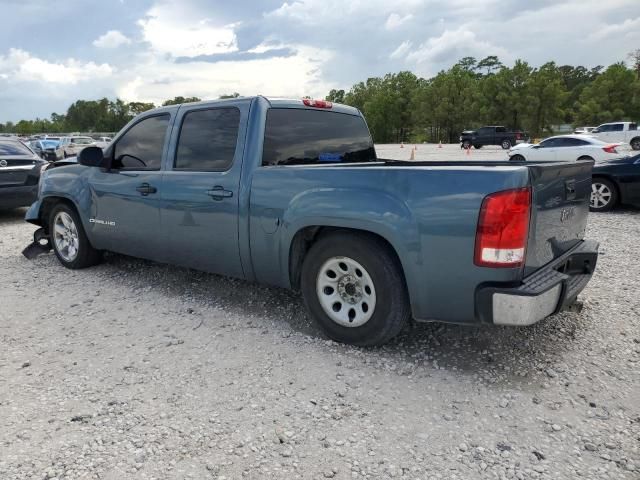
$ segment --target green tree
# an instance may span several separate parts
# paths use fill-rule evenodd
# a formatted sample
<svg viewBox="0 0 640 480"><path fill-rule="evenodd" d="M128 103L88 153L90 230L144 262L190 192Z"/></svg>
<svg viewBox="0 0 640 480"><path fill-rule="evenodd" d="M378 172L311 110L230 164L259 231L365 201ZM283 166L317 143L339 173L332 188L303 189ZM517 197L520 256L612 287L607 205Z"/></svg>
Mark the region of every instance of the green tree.
<svg viewBox="0 0 640 480"><path fill-rule="evenodd" d="M525 126L534 137L540 136L545 129L550 130L551 124L562 121L564 112L562 107L565 99L568 95L561 73L554 62L549 62L534 70L532 73L528 83L529 108L525 120L526 124Z"/></svg>
<svg viewBox="0 0 640 480"><path fill-rule="evenodd" d="M345 91L342 89L338 90L334 89L333 88L325 98L325 100L337 103L345 103Z"/></svg>
<svg viewBox="0 0 640 480"><path fill-rule="evenodd" d="M224 94L220 96L219 95L219 99L227 99L236 98L240 97L240 94L236 92L235 92L231 94Z"/></svg>
<svg viewBox="0 0 640 480"><path fill-rule="evenodd" d="M156 106L152 103L138 102L128 102L128 110L130 115L135 116L146 111L153 109Z"/></svg>
<svg viewBox="0 0 640 480"><path fill-rule="evenodd" d="M477 63L476 69L479 70L486 69L486 74L489 75L499 70L503 67L503 64L500 62L498 56L492 55L484 58Z"/></svg>
<svg viewBox="0 0 640 480"><path fill-rule="evenodd" d="M164 101L161 106L165 106L181 104L186 103L197 102L201 101L201 99L197 97L188 97L178 96L173 99Z"/></svg>
<svg viewBox="0 0 640 480"><path fill-rule="evenodd" d="M640 81L633 70L629 69L622 62L610 66L591 83L585 87L577 103L576 118L580 123L594 125L608 121L627 119L637 119L640 115Z"/></svg>

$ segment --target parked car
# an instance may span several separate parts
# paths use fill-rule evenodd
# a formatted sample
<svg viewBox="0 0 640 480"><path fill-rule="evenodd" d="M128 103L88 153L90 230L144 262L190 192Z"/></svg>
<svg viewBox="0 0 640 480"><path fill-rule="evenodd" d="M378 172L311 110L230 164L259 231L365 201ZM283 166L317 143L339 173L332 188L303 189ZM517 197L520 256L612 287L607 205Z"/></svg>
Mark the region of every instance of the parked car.
<svg viewBox="0 0 640 480"><path fill-rule="evenodd" d="M608 211L620 204L628 204L640 206L640 154L633 156L598 162L594 166L592 176L592 188L590 204L591 211Z"/></svg>
<svg viewBox="0 0 640 480"><path fill-rule="evenodd" d="M477 149L487 145L499 145L506 150L512 146L525 141L528 137L527 132L515 131L509 131L505 126L487 126L474 130L469 130L463 131L460 137L461 147L466 149L472 146Z"/></svg>
<svg viewBox="0 0 640 480"><path fill-rule="evenodd" d="M5 209L31 205L36 199L41 169L48 164L19 140L6 137L0 137L0 208Z"/></svg>
<svg viewBox="0 0 640 480"><path fill-rule="evenodd" d="M547 138L537 144L532 144L526 143L517 145L511 148L508 153L510 160L515 161L563 161L586 160L604 160L608 159L619 158L622 154L617 150L618 144L608 144L595 138L582 135L561 135Z"/></svg>
<svg viewBox="0 0 640 480"><path fill-rule="evenodd" d="M603 141L612 143L615 142L623 144L629 144L633 150L640 150L640 132L637 127L637 123L624 121L625 122L618 122L606 123L599 126L591 132L591 135Z"/></svg>
<svg viewBox="0 0 640 480"><path fill-rule="evenodd" d="M42 158L49 161L55 161L63 158L63 151L60 145L60 142L55 140L45 139L47 140L34 140L28 143L32 149L37 154Z"/></svg>
<svg viewBox="0 0 640 480"><path fill-rule="evenodd" d="M60 145L62 149L64 158L77 155L81 151L85 148L96 143L91 137L75 136L68 137L62 137L60 141Z"/></svg>
<svg viewBox="0 0 640 480"><path fill-rule="evenodd" d="M574 130L574 134L579 134L588 135L597 127L578 127Z"/></svg>
<svg viewBox="0 0 640 480"><path fill-rule="evenodd" d="M105 137L103 136L94 141L94 145L95 145L101 148L106 148L111 141L112 141L112 137Z"/></svg>
<svg viewBox="0 0 640 480"><path fill-rule="evenodd" d="M269 99L259 96L163 107L140 114L120 131L106 150L89 146L78 155L78 163L47 169L43 177L39 197L26 214L26 220L40 226L35 237L48 237L61 264L71 269L84 268L99 262L103 250L107 250L301 291L309 311L329 337L338 341L363 346L383 344L402 330L412 315L416 320L477 324L530 325L570 305L589 280L597 260L598 243L583 240L588 215L592 161L513 164L507 161L467 162L410 162L378 159L364 118L358 109L321 100Z"/></svg>

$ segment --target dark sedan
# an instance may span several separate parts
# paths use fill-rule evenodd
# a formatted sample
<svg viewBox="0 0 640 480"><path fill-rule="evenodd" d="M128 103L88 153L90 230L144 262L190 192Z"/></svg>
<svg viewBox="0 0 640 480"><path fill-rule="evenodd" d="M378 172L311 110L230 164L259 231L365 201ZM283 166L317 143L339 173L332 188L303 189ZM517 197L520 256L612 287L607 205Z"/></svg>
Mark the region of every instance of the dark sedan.
<svg viewBox="0 0 640 480"><path fill-rule="evenodd" d="M10 138L0 138L0 209L7 209L30 205L37 197L37 191L41 171L48 162L40 158L19 140Z"/></svg>
<svg viewBox="0 0 640 480"><path fill-rule="evenodd" d="M594 165L592 175L591 211L601 212L610 210L619 204L628 204L640 206L640 154L632 156L599 162Z"/></svg>

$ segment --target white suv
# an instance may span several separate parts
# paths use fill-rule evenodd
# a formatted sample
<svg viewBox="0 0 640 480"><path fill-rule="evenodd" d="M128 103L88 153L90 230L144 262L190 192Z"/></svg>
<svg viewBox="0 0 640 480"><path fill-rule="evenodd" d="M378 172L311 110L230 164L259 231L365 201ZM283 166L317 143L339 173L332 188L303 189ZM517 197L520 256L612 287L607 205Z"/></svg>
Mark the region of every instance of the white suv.
<svg viewBox="0 0 640 480"><path fill-rule="evenodd" d="M605 142L612 143L625 143L630 145L633 150L640 150L640 131L638 130L636 122L613 122L600 125L589 134Z"/></svg>
<svg viewBox="0 0 640 480"><path fill-rule="evenodd" d="M87 147L95 144L95 141L91 137L77 136L72 136L70 137L63 137L60 141L60 147L62 148L64 157L76 156L80 151Z"/></svg>

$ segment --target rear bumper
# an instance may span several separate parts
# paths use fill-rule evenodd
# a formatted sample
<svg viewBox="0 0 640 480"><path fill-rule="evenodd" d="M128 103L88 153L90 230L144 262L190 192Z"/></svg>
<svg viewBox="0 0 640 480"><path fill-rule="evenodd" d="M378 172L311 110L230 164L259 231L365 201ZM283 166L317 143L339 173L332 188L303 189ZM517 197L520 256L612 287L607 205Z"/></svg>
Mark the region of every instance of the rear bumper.
<svg viewBox="0 0 640 480"><path fill-rule="evenodd" d="M36 200L38 192L38 184L34 185L24 185L9 187L0 187L0 208L16 208L30 205Z"/></svg>
<svg viewBox="0 0 640 480"><path fill-rule="evenodd" d="M524 326L533 324L571 305L590 280L597 262L599 244L594 241L583 241L571 250L524 279L520 285L488 284L480 285L476 291L476 314L482 322L501 325Z"/></svg>

